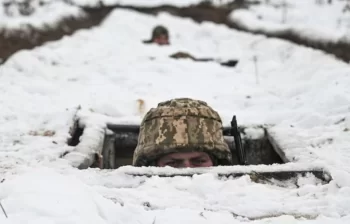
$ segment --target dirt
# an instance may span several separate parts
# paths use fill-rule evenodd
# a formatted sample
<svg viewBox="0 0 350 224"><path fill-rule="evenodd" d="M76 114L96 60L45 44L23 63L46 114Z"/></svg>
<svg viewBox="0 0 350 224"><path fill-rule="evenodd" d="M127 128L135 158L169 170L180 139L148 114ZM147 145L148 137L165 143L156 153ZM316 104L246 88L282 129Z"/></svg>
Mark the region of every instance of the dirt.
<svg viewBox="0 0 350 224"><path fill-rule="evenodd" d="M169 5L165 5L154 7L141 7L120 5L116 5L107 7L101 5L95 8L81 8L86 12L87 16L79 19L71 18L62 20L55 28L49 28L45 30L39 30L32 27L29 31L17 30L11 30L11 36L7 30L0 31L0 62L4 63L11 55L22 49L31 49L37 46L44 44L45 42L59 40L64 36L73 34L76 31L82 29L88 29L101 23L112 10L118 8L134 10L143 13L154 15L161 12L167 12L175 16L186 18L190 18L199 23L206 21L210 21L219 24L224 24L231 28L249 32L249 31L227 19L232 10L249 7L242 1L239 0L221 7L216 7L206 2L186 7L176 7ZM261 31L257 32L250 32L256 34L262 34L271 37L284 39L294 43L321 50L327 53L335 55L338 58L346 62L350 62L350 44L343 42L325 44L321 42L313 41L300 37L294 33L288 32L269 34L268 35ZM259 3L250 3L254 5Z"/></svg>
<svg viewBox="0 0 350 224"><path fill-rule="evenodd" d="M67 18L62 20L54 27L43 30L38 29L30 26L25 30L16 29L6 30L0 30L0 64L5 63L8 58L15 53L20 50L25 49L31 49L35 47L39 46L49 41L53 41L61 39L64 36L73 34L76 31L82 29L87 29L99 25L112 9L110 8L102 8L95 10L86 10L87 16L82 18Z"/></svg>
<svg viewBox="0 0 350 224"><path fill-rule="evenodd" d="M160 12L168 12L176 16L191 18L198 22L207 21L212 21L218 23L225 23L226 17L232 9L237 7L236 4L228 5L222 8L214 8L209 5L211 4L203 3L187 7L176 7L168 5L164 5L157 7L140 7L117 5L107 7L102 5L95 7L96 8L79 7L84 10L87 16L82 18L69 18L61 20L54 28L49 28L42 30L33 27L29 27L25 30L0 30L0 64L5 63L8 58L19 50L26 49L31 49L41 45L49 41L53 41L58 40L67 35L71 35L76 31L82 29L88 29L92 27L97 26L106 18L113 9L118 8L131 9L143 13L155 15Z"/></svg>

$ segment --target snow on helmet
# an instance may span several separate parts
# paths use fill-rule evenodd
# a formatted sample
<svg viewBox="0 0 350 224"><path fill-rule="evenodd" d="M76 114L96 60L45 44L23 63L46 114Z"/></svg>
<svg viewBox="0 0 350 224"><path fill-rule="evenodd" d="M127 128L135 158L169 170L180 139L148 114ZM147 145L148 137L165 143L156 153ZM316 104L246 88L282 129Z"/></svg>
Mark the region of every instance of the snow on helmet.
<svg viewBox="0 0 350 224"><path fill-rule="evenodd" d="M222 128L222 121L218 113L215 111L205 102L188 98L177 98L171 100L159 103L157 107L149 110L141 122L137 146L134 152L133 163L134 166L151 166L161 156L171 153L180 152L189 152L200 151L208 153L216 161L217 165L232 165L232 156L229 148L227 144L224 140Z"/></svg>

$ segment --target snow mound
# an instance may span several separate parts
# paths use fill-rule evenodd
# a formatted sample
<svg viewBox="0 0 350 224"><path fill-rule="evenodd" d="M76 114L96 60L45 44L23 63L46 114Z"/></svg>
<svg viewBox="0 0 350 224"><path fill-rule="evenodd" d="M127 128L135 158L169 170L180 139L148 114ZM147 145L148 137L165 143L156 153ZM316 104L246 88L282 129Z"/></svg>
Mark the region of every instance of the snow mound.
<svg viewBox="0 0 350 224"><path fill-rule="evenodd" d="M42 167L39 169L28 169L24 174L17 176L10 180L4 182L0 187L0 198L11 223L21 223L25 222L36 223L104 223L116 221L127 214L124 212L116 215L119 206L114 204L113 202L104 198L92 190L85 184L78 180L73 176L60 174L52 170Z"/></svg>
<svg viewBox="0 0 350 224"><path fill-rule="evenodd" d="M283 221L287 221L291 223L313 222L322 223L328 221L335 223L345 223L349 218L350 207L348 205L350 198L350 187L339 187L335 181L321 187L309 181L299 188L286 188L254 183L246 175L240 178L220 180L211 173L189 177L160 178L156 176L150 178L129 176L124 173L127 169L111 171L87 170L60 170L42 167L28 168L15 176L9 176L0 186L0 199L9 219L0 216L0 222L5 223L68 223L152 223L155 219L157 223L199 222L212 223L219 218L224 223L237 223L251 221L262 223L276 223Z"/></svg>
<svg viewBox="0 0 350 224"><path fill-rule="evenodd" d="M126 5L138 6L149 7L154 7L164 5L170 5L178 7L184 7L201 3L204 0L183 0L179 1L175 0L149 0L145 1L141 0L72 0L72 2L78 5L83 6L88 6L92 7L100 5L108 6L117 5L115 4ZM220 5L225 4L231 2L230 0L211 0L210 2L215 5Z"/></svg>
<svg viewBox="0 0 350 224"><path fill-rule="evenodd" d="M326 155L335 147L337 152L331 154L347 165L348 138L350 101L349 87L350 81L349 66L317 51L297 46L284 41L246 34L209 23L197 24L187 19L180 19L164 14L154 17L148 16L125 10L115 10L100 26L90 30L82 30L73 35L30 51L22 50L9 59L0 69L0 88L2 92L0 100L3 106L1 112L1 138L4 139L1 152L21 163L32 163L39 160L52 161L66 151L72 151L64 144L76 106L81 105L82 109L79 116L91 125L98 127L105 124L109 120L115 123L139 124L143 115L137 111L137 99L144 99L146 111L161 101L176 97L189 97L198 98L206 101L219 112L225 125L229 125L233 115L237 115L238 124L275 124L276 132L280 138L300 143L291 154L291 158L301 153L304 160L309 158L318 159L320 154L327 161L330 157ZM213 62L204 63L170 59L169 55L183 49L198 57L231 58L239 59L239 65L234 69L224 68ZM151 45L144 45L140 42L149 35L153 26L160 23L170 25L172 34L172 46L158 47ZM31 134L36 132L43 133L48 130L56 133L52 136L40 136ZM306 156L309 151L303 149L312 145L315 157ZM0 162L6 167L11 167L11 158ZM130 21L135 21L136 26L129 26ZM202 83L194 88L193 84L198 82ZM168 88L169 82L174 88ZM257 64L252 60L257 57ZM258 76L260 83L255 82Z"/></svg>
<svg viewBox="0 0 350 224"><path fill-rule="evenodd" d="M85 16L84 11L79 8L73 5L68 4L64 1L60 0L36 0L32 1L22 0L18 0L12 1L4 0L0 6L0 29L18 29L23 30L31 28L44 29L55 26L59 22L65 19L76 18L80 18Z"/></svg>
<svg viewBox="0 0 350 224"><path fill-rule="evenodd" d="M320 42L325 44L348 40L350 19L350 5L345 1L335 1L331 4L324 3L317 5L317 1L289 0L275 0L277 1L261 2L260 4L252 5L247 9L234 10L229 17L235 24L247 30L255 32L261 32L267 34L280 34L278 33L292 34L308 40L312 42ZM328 15L326 16L315 16L313 15ZM345 10L346 6L349 9Z"/></svg>
<svg viewBox="0 0 350 224"><path fill-rule="evenodd" d="M211 23L198 24L188 19L181 19L165 14L152 17L125 10L114 10L100 26L89 30L80 30L73 35L31 50L20 51L7 60L0 68L0 175L4 182L0 184L0 199L10 218L6 219L0 214L0 223L146 223L216 223L237 223L250 221L254 223L349 223L350 205L349 173L350 149L349 127L350 83L350 69L348 65L318 51L294 45L288 42L240 32ZM143 116L137 109L137 99L144 99L146 111L161 101L183 96L197 98L205 101L221 114L224 125L228 125L235 113L239 124L273 124L276 135L289 149L289 157L298 156L297 163L325 165L335 179L330 184L320 185L308 178L302 180L300 188L288 188L252 182L247 176L234 179L220 180L212 173L187 177L162 178L158 177L133 177L125 172L138 171L127 166L120 170L76 169L60 156L77 148L67 145L68 131L78 105L82 108L78 115L87 126L101 128L109 121L116 123L139 123ZM231 58L240 59L236 68L223 67L214 62L204 63L170 59L169 55L180 50L185 50L198 57ZM153 27L161 23L170 27L172 45L161 47L142 44L142 39L148 38Z"/></svg>

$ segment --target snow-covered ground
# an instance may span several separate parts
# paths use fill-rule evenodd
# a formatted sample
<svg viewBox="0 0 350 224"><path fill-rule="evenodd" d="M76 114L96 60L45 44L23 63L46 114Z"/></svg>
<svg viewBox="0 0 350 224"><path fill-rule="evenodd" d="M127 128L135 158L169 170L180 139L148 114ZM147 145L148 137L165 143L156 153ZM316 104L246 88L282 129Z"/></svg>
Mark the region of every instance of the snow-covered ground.
<svg viewBox="0 0 350 224"><path fill-rule="evenodd" d="M179 1L169 0L149 0L145 1L141 0L72 0L73 3L78 5L85 6L96 6L102 3L103 5L108 6L117 4L126 5L143 6L147 7L151 7L163 5L170 5L180 7L185 7L193 4L197 4L203 2L203 0L183 0ZM215 5L220 5L232 2L232 0L210 0L211 3Z"/></svg>
<svg viewBox="0 0 350 224"><path fill-rule="evenodd" d="M350 219L350 134L350 69L348 65L318 51L294 45L284 41L239 32L210 23L197 24L188 19L175 18L166 14L160 14L157 18L123 10L115 10L101 25L90 30L81 30L73 35L32 50L23 50L12 56L0 69L0 183L0 200L9 218L5 218L0 211L0 223L190 223L237 223L250 221L254 223L349 223ZM131 177L125 173L136 168L126 167L115 171L94 169L80 170L70 167L68 161L58 157L73 148L65 145L69 128L77 106L82 108L79 114L88 125L100 127L107 121L138 124L142 118L138 112L137 99L144 99L148 110L159 102L175 97L192 97L207 101L222 117L225 125L229 125L232 115L236 113L239 124L275 124L274 130L282 142L290 148L289 157L295 157L298 163L323 165L332 173L334 181L326 185L319 185L311 179L301 180L301 188L285 188L251 182L246 176L237 179L219 180L212 174L201 175L193 177L159 178ZM171 59L167 56L180 50L189 52L195 56L240 59L237 68L223 67L214 62L205 63ZM162 23L170 28L172 46L161 47L141 44L141 40L148 39L153 26ZM46 131L54 132L53 136L44 136Z"/></svg>
<svg viewBox="0 0 350 224"><path fill-rule="evenodd" d="M81 18L87 15L79 6L88 7L96 7L102 4L105 6L112 6L118 4L125 5L142 6L151 7L169 4L180 7L188 6L192 4L197 4L203 1L201 0L183 0L179 1L169 0L107 0L45 0L0 0L0 30L5 29L9 30L14 29L19 29L23 30L28 29L28 26L40 29L45 29L56 26L61 20L69 18ZM229 0L213 0L212 3L216 5L220 5L229 2Z"/></svg>
<svg viewBox="0 0 350 224"><path fill-rule="evenodd" d="M308 37L314 40L321 40L327 42L335 42L345 38L348 39L350 35L350 1L333 0L329 5L327 0L314 1L316 0L271 0L269 1L261 1L261 4L250 6L248 10L244 9L233 11L230 16L233 21L250 30L259 30L271 33L285 31L290 31L298 34L302 36ZM317 2L323 2L323 4L317 4Z"/></svg>
<svg viewBox="0 0 350 224"><path fill-rule="evenodd" d="M34 0L30 1L22 0L0 0L0 29L20 29L24 30L28 28L28 26L33 27L39 29L46 29L54 26L63 19L70 18L80 18L85 16L84 12L78 7L68 4L61 0ZM29 2L29 5L23 4L23 2Z"/></svg>

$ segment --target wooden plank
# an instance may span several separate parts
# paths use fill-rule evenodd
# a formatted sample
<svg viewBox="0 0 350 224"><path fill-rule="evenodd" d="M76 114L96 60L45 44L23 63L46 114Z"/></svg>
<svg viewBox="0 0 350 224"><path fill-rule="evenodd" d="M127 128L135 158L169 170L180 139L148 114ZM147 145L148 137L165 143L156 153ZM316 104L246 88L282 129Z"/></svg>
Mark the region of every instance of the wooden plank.
<svg viewBox="0 0 350 224"><path fill-rule="evenodd" d="M221 173L217 173L218 178L227 178L231 177L234 178L238 178L245 175L249 175L253 182L262 183L268 183L280 185L284 186L289 183L293 183L297 186L297 181L299 177L305 177L310 175L314 175L314 177L320 180L321 184L328 184L332 180L332 176L327 172L323 170L293 170L289 171L275 171L265 172L261 171L239 172ZM144 176L149 177L156 176L164 178L168 178L177 176L192 177L193 175L197 175L206 174L201 172L187 173L150 173L144 172L146 173L139 173L141 172L135 173L130 172L126 175L137 176ZM275 181L287 181L288 183L279 183Z"/></svg>
<svg viewBox="0 0 350 224"><path fill-rule="evenodd" d="M74 150L70 152L63 156L63 158L68 160L71 165L79 169L86 169L94 165L102 168L103 166L102 156L103 146L105 135L105 128L98 126L85 126L83 134L80 142L74 149Z"/></svg>

